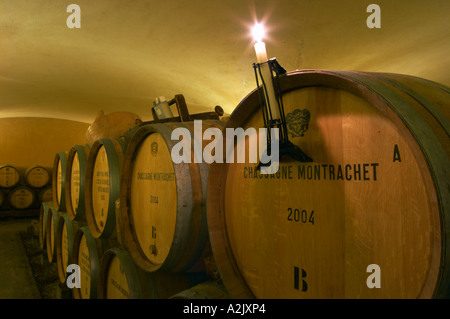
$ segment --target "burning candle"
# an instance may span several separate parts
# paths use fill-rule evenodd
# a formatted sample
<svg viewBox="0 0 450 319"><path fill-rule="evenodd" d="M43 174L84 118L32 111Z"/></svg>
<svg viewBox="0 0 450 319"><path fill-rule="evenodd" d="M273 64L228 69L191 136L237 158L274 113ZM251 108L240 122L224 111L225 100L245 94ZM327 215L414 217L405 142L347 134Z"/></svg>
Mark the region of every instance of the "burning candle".
<svg viewBox="0 0 450 319"><path fill-rule="evenodd" d="M257 23L253 29L253 37L256 42L254 46L256 54L258 64L260 64L261 73L265 83L266 97L266 104L270 106L270 110L272 115L272 119L275 120L280 119L280 115L278 105L273 86L272 75L268 63L264 63L268 61L267 54L265 44L262 40L265 32L262 24Z"/></svg>

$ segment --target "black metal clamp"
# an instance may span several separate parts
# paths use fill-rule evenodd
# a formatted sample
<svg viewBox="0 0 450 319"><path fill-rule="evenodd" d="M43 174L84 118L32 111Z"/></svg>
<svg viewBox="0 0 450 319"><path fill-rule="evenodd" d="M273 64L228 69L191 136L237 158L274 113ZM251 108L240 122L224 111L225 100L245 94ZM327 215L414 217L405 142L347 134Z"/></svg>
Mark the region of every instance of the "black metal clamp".
<svg viewBox="0 0 450 319"><path fill-rule="evenodd" d="M260 85L258 78L260 78L262 83L262 90L258 90L258 94L260 102L264 124L264 127L267 128L267 148L265 152L267 153L271 150L272 136L272 128L278 128L279 136L279 156L280 160L283 155L287 155L299 162L310 162L314 161L297 146L290 142L289 139L283 102L279 78L282 76L286 75L286 71L278 62L275 57L265 62L261 63L253 63L257 87L258 89ZM274 118L272 112L267 89L268 81L264 79L261 70L261 66L267 62L270 71L272 83L274 91L280 118ZM258 170L261 166L261 162L257 166Z"/></svg>

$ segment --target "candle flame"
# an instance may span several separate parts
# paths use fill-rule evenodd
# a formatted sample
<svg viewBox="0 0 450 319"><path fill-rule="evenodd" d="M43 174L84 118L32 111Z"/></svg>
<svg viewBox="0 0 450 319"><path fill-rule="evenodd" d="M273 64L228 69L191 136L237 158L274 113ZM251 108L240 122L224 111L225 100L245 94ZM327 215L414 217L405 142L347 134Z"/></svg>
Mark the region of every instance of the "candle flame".
<svg viewBox="0 0 450 319"><path fill-rule="evenodd" d="M255 41L258 42L262 42L263 37L264 39L265 31L264 26L260 23L256 23L252 30L252 34Z"/></svg>

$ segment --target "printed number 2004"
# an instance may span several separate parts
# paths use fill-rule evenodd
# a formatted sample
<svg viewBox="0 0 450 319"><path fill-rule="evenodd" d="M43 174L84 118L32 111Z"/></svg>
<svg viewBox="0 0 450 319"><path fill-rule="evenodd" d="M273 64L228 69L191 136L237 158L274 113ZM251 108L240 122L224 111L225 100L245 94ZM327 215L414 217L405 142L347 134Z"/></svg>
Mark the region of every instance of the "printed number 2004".
<svg viewBox="0 0 450 319"><path fill-rule="evenodd" d="M293 222L300 222L305 224L310 222L313 226L314 224L314 213L313 209L309 214L307 210L303 210L288 208L287 211L288 211L288 215L287 220Z"/></svg>

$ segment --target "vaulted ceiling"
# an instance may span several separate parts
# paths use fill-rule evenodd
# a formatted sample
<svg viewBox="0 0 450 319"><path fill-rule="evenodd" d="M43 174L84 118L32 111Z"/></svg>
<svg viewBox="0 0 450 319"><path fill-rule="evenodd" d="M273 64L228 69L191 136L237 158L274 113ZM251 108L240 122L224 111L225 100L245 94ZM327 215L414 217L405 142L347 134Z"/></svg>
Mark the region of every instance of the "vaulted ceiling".
<svg viewBox="0 0 450 319"><path fill-rule="evenodd" d="M138 114L145 120L151 119L152 100L161 95L171 98L176 94L184 94L190 113L212 111L218 104L229 114L256 86L252 65L256 60L250 29L256 20L264 21L267 29L266 46L269 57L275 57L287 71L299 69L330 69L393 72L418 76L450 86L450 0L379 0L375 1L355 0L171 0L164 1L148 0L57 0L0 0L0 117L46 117L68 119L90 123L98 112L130 111ZM366 9L371 2L379 5L381 28L368 28L366 21L370 14ZM69 28L65 22L72 13L66 10L71 3L79 5L81 28Z"/></svg>

